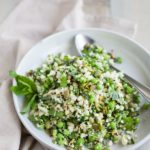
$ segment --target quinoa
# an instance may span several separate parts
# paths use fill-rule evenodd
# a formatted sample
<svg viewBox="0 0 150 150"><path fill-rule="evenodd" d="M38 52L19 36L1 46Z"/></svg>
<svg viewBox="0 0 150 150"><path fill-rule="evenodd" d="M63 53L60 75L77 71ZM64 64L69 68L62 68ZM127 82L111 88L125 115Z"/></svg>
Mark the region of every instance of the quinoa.
<svg viewBox="0 0 150 150"><path fill-rule="evenodd" d="M86 45L82 52L84 57L80 57L62 54L48 56L46 61L38 68L34 70L30 70L27 74L27 77L34 81L37 88L37 100L34 106L29 110L29 119L39 128L45 129L52 138L54 143L64 146L69 150L81 150L85 147L95 150L107 150L112 144L120 142L124 145L133 144L135 139L135 131L140 121L139 112L140 97L138 92L126 81L122 72L117 72L110 67L116 59L113 59L110 54L105 52L103 48L93 45ZM119 62L121 62L121 58L119 58Z"/></svg>

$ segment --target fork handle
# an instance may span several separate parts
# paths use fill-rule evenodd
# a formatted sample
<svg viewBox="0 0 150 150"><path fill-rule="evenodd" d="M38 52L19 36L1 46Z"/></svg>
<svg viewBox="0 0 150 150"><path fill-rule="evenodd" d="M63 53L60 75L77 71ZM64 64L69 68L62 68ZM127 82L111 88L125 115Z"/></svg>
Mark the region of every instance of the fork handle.
<svg viewBox="0 0 150 150"><path fill-rule="evenodd" d="M135 89L149 102L150 102L150 88L145 85L144 85L138 81L134 79L128 75L124 73L124 76ZM118 72L120 72L120 70L113 66L111 66L112 68Z"/></svg>

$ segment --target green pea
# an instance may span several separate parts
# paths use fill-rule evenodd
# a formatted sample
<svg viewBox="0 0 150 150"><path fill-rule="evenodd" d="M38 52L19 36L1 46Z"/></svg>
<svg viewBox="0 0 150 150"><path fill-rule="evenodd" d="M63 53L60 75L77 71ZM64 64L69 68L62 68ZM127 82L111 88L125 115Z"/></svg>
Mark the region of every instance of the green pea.
<svg viewBox="0 0 150 150"><path fill-rule="evenodd" d="M135 118L134 122L135 122L136 125L140 123L140 118Z"/></svg>
<svg viewBox="0 0 150 150"><path fill-rule="evenodd" d="M127 88L128 86L127 82L126 84L125 82L123 85L124 88Z"/></svg>
<svg viewBox="0 0 150 150"><path fill-rule="evenodd" d="M83 145L84 143L84 139L83 138L79 138L77 141L77 145Z"/></svg>
<svg viewBox="0 0 150 150"><path fill-rule="evenodd" d="M104 68L105 70L109 70L109 65L105 65Z"/></svg>
<svg viewBox="0 0 150 150"><path fill-rule="evenodd" d="M64 145L65 144L65 140L64 139L60 139L56 142L60 145Z"/></svg>
<svg viewBox="0 0 150 150"><path fill-rule="evenodd" d="M101 90L102 89L102 85L99 84L96 86L97 90Z"/></svg>
<svg viewBox="0 0 150 150"><path fill-rule="evenodd" d="M95 84L99 81L98 80L94 78L90 81L94 84Z"/></svg>
<svg viewBox="0 0 150 150"><path fill-rule="evenodd" d="M46 129L50 129L51 126L50 121L47 121L45 124Z"/></svg>
<svg viewBox="0 0 150 150"><path fill-rule="evenodd" d="M134 119L131 117L128 117L124 118L124 120L126 129L131 130L133 129L134 125Z"/></svg>
<svg viewBox="0 0 150 150"><path fill-rule="evenodd" d="M66 129L65 128L63 133L65 133L63 134L67 136L70 135L70 134L69 130Z"/></svg>
<svg viewBox="0 0 150 150"><path fill-rule="evenodd" d="M88 51L86 47L84 47L84 49L82 51L83 54L88 55L90 53L89 49Z"/></svg>
<svg viewBox="0 0 150 150"><path fill-rule="evenodd" d="M109 139L111 135L108 133L106 133L105 138L108 139Z"/></svg>
<svg viewBox="0 0 150 150"><path fill-rule="evenodd" d="M115 106L115 101L110 102L108 103L108 107L112 110L114 110Z"/></svg>
<svg viewBox="0 0 150 150"><path fill-rule="evenodd" d="M134 102L138 104L140 104L141 100L140 101L140 97L134 97Z"/></svg>
<svg viewBox="0 0 150 150"><path fill-rule="evenodd" d="M113 129L117 128L116 127L116 123L115 122L111 122L110 124L110 128Z"/></svg>
<svg viewBox="0 0 150 150"><path fill-rule="evenodd" d="M94 150L102 150L102 145L99 143L95 145Z"/></svg>
<svg viewBox="0 0 150 150"><path fill-rule="evenodd" d="M90 94L89 97L89 102L92 103L93 103L95 98L93 94Z"/></svg>
<svg viewBox="0 0 150 150"><path fill-rule="evenodd" d="M131 94L133 92L133 88L132 88L128 86L126 89L127 94Z"/></svg>
<svg viewBox="0 0 150 150"><path fill-rule="evenodd" d="M110 83L108 82L105 84L109 87L110 87Z"/></svg>
<svg viewBox="0 0 150 150"><path fill-rule="evenodd" d="M44 129L44 124L40 123L42 124L37 124L37 128L42 129Z"/></svg>
<svg viewBox="0 0 150 150"><path fill-rule="evenodd" d="M64 60L67 61L71 60L70 59L69 56L65 55L67 56L64 56Z"/></svg>
<svg viewBox="0 0 150 150"><path fill-rule="evenodd" d="M103 48L101 47L97 47L96 50L96 52L101 54L103 52Z"/></svg>
<svg viewBox="0 0 150 150"><path fill-rule="evenodd" d="M63 128L64 127L64 123L62 122L58 122L57 125L58 128Z"/></svg>
<svg viewBox="0 0 150 150"><path fill-rule="evenodd" d="M112 139L113 142L116 143L119 141L119 136L114 136Z"/></svg>
<svg viewBox="0 0 150 150"><path fill-rule="evenodd" d="M93 134L94 135L90 135L88 138L90 142L92 142L96 140L97 139L97 135Z"/></svg>
<svg viewBox="0 0 150 150"><path fill-rule="evenodd" d="M85 83L86 82L86 78L82 77L79 79L80 84L81 83Z"/></svg>
<svg viewBox="0 0 150 150"><path fill-rule="evenodd" d="M106 54L104 54L104 59L106 60L110 59L110 55Z"/></svg>
<svg viewBox="0 0 150 150"><path fill-rule="evenodd" d="M52 132L52 136L55 138L57 135L57 130L54 129Z"/></svg>
<svg viewBox="0 0 150 150"><path fill-rule="evenodd" d="M113 84L111 84L110 87L113 91L115 89L115 85Z"/></svg>
<svg viewBox="0 0 150 150"><path fill-rule="evenodd" d="M63 134L59 133L57 135L57 139L63 139L64 138Z"/></svg>

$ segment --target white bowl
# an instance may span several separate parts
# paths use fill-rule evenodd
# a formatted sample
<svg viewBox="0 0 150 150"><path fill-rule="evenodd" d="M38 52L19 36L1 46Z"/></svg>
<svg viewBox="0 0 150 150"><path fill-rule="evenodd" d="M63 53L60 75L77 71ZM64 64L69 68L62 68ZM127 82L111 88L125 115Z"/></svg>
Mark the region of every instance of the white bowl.
<svg viewBox="0 0 150 150"><path fill-rule="evenodd" d="M47 56L47 55L52 53L55 54L61 52L68 53L73 55L77 55L77 53L74 44L74 36L78 33L82 33L87 35L95 39L97 43L103 47L108 50L114 50L115 54L123 58L123 64L117 66L122 70L130 75L136 79L149 86L150 86L150 53L142 46L136 42L127 37L117 33L112 32L107 30L88 28L89 29L73 30L58 33L48 37L40 42L29 51L24 57L20 63L17 69L17 74L23 74L30 69L33 69L41 65ZM20 113L22 109L23 102L23 98L17 96L13 93L14 104L18 115L22 123L35 139L36 139L42 144L48 148L52 149L63 150L64 148L52 143L50 136L43 131L38 129L28 120L27 115L21 115ZM137 132L138 137L137 142L133 145L126 146L116 145L112 146L111 149L118 150L132 150L140 146L150 138L150 116L149 118L150 111L148 111L141 115L142 120ZM15 84L15 82L12 83ZM141 100L144 101L144 99Z"/></svg>

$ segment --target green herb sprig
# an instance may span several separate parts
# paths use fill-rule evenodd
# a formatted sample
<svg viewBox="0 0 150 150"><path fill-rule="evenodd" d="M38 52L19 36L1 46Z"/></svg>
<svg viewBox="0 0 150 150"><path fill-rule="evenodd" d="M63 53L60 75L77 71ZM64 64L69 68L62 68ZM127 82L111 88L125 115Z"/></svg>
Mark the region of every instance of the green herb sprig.
<svg viewBox="0 0 150 150"><path fill-rule="evenodd" d="M16 84L15 86L11 86L11 88L10 88L12 92L19 96L24 96L25 98L25 105L23 111L20 113L24 114L30 111L30 109L34 107L37 99L37 89L35 84L32 80L27 77L22 75L18 75L15 71L10 71L9 73L10 77L14 78L16 80Z"/></svg>

